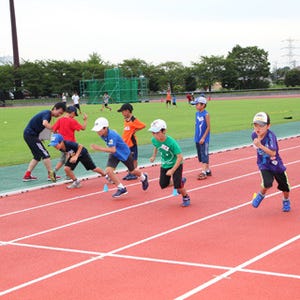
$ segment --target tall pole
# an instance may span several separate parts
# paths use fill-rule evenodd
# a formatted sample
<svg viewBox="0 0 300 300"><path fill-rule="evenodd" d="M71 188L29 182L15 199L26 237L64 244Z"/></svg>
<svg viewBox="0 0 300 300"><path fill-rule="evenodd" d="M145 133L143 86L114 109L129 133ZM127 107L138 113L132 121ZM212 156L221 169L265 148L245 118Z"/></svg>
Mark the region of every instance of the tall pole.
<svg viewBox="0 0 300 300"><path fill-rule="evenodd" d="M17 34L16 21L15 14L14 1L12 0L10 0L10 7L11 23L12 37L13 55L14 67L17 68L20 66L19 57L18 43Z"/></svg>

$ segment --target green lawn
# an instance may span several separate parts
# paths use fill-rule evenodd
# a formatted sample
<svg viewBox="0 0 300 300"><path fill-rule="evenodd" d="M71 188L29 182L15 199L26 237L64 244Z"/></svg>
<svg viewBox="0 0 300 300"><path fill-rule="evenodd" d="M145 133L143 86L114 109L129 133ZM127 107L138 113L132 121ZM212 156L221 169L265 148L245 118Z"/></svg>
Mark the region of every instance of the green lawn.
<svg viewBox="0 0 300 300"><path fill-rule="evenodd" d="M214 100L209 102L207 106L211 119L212 133L219 133L247 129L251 127L252 118L256 112L265 111L269 113L271 118L271 123L277 124L296 121L300 121L300 99L296 98L274 98L270 99ZM34 106L28 107L25 106L21 107L8 107L0 108L0 135L1 151L0 166L27 163L32 157L31 153L23 139L23 130L32 116L38 112L45 109L51 109L51 106ZM172 107L166 110L165 104L158 102L152 102L148 103L140 103L134 104L134 115L149 126L154 119L161 118L167 122L169 135L177 139L193 137L194 131L194 123L195 107L189 105L185 102L177 102L177 108ZM110 128L114 129L121 134L123 126L123 119L122 114L117 111L121 104L112 104L113 111L100 111L101 105L82 105L82 110L89 115L87 131L77 133L77 141L90 149L89 144L94 143L103 144L102 140L95 133L91 131L95 119L101 116L106 117L110 123ZM146 130L137 133L139 144L150 144L151 134ZM61 154L56 150L49 146L49 151L53 157L57 157ZM81 123L82 119L80 115L78 119ZM291 120L284 118L293 116Z"/></svg>

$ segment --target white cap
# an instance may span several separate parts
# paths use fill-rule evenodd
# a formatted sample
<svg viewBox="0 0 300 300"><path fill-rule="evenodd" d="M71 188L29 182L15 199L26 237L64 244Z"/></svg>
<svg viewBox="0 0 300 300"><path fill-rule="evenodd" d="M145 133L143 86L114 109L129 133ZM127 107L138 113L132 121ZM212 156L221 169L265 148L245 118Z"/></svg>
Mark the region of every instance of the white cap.
<svg viewBox="0 0 300 300"><path fill-rule="evenodd" d="M105 127L109 127L109 123L107 119L102 117L101 117L97 119L96 120L94 124L94 128L93 126L92 131L96 131L97 132L104 128Z"/></svg>
<svg viewBox="0 0 300 300"><path fill-rule="evenodd" d="M191 102L192 105L199 104L197 103L207 104L207 101L205 97L199 96L201 97L198 97L194 100L196 101Z"/></svg>
<svg viewBox="0 0 300 300"><path fill-rule="evenodd" d="M151 124L151 126L149 130L147 130L155 133L156 133L160 131L162 130L160 129L166 129L167 127L166 122L164 120L158 119L156 120L154 120Z"/></svg>
<svg viewBox="0 0 300 300"><path fill-rule="evenodd" d="M264 112L260 112L256 114L253 119L253 124L255 124L264 125L269 124L269 120L268 115Z"/></svg>

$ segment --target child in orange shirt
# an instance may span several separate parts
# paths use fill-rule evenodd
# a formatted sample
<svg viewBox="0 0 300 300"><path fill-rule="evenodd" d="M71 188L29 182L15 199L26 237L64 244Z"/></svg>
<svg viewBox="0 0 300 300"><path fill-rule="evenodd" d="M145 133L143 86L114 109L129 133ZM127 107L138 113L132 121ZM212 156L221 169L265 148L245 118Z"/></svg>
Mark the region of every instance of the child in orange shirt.
<svg viewBox="0 0 300 300"><path fill-rule="evenodd" d="M134 162L134 166L136 169L138 164L137 162L138 156L138 152L137 141L135 133L138 131L143 129L146 125L133 116L132 111L133 111L133 107L130 103L126 103L121 106L121 107L118 111L118 112L122 112L122 114L124 118L124 128L122 138L124 141L128 146L129 147L133 157ZM125 180L132 180L137 179L137 176L129 173L122 179Z"/></svg>

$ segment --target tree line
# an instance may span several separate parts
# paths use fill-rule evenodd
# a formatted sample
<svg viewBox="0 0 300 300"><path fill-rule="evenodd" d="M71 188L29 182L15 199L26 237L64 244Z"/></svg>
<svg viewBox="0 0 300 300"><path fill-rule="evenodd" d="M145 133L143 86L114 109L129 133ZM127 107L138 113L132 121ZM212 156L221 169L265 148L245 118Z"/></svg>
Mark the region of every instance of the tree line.
<svg viewBox="0 0 300 300"><path fill-rule="evenodd" d="M123 77L138 77L142 75L148 79L150 93L155 93L166 90L170 86L172 91L176 93L189 91L202 90L210 91L213 85L218 82L224 90L235 90L268 88L271 82L288 86L295 86L300 84L300 71L296 69L284 68L271 71L267 52L255 46L249 47L242 47L237 45L225 56L202 56L188 67L179 62L170 61L156 65L147 62L141 59L127 59L116 65L104 61L98 53L91 53L87 61L80 61L76 60L70 61L49 60L43 61L38 60L33 62L29 61L22 62L19 68L14 68L13 64L0 65L0 94L8 99L14 94L14 98L30 97L35 98L57 96L64 92L70 94L75 91L80 91L79 86L80 80L95 79L103 79L105 69L121 67Z"/></svg>

